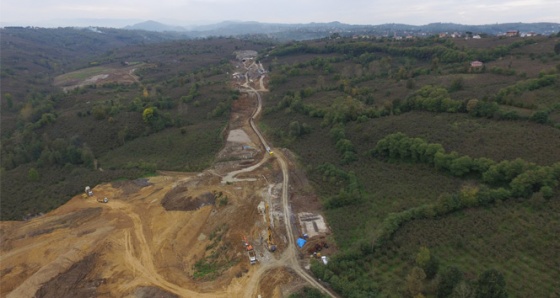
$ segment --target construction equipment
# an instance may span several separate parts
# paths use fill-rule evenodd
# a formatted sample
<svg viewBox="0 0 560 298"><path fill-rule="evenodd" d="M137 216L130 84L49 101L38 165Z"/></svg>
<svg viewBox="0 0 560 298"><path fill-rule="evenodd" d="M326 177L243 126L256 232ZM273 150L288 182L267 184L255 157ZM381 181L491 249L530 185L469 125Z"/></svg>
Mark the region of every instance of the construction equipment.
<svg viewBox="0 0 560 298"><path fill-rule="evenodd" d="M277 247L274 243L272 237L272 230L271 225L271 221L269 218L268 223L268 235L266 243L267 245L267 249L272 252L276 251ZM269 213L269 206L267 203L265 207L265 213L267 217Z"/></svg>
<svg viewBox="0 0 560 298"><path fill-rule="evenodd" d="M273 155L273 152L270 147L269 148L267 145L266 150L270 155Z"/></svg>
<svg viewBox="0 0 560 298"><path fill-rule="evenodd" d="M256 260L257 261L255 252L253 248L249 243L247 240L246 236L243 235L243 243L247 251L250 263L252 265L256 264Z"/></svg>
<svg viewBox="0 0 560 298"><path fill-rule="evenodd" d="M276 251L277 248L275 244L273 243L272 238L272 230L270 226L269 225L268 230L267 247L269 251L273 252Z"/></svg>
<svg viewBox="0 0 560 298"><path fill-rule="evenodd" d="M98 198L96 198L97 202L104 203L108 203L109 201L110 200L106 197L102 198L104 199Z"/></svg>
<svg viewBox="0 0 560 298"><path fill-rule="evenodd" d="M86 186L85 189L85 194L86 192L87 196L91 196L89 197L93 196L93 192L90 187L91 186Z"/></svg>

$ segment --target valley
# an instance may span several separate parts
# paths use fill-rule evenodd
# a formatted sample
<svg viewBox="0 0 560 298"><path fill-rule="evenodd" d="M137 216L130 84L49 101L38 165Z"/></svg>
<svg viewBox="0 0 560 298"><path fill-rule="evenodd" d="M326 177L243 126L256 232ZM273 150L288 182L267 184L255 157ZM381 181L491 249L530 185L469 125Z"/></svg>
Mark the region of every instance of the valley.
<svg viewBox="0 0 560 298"><path fill-rule="evenodd" d="M169 40L170 35L116 30L102 33L68 29L2 28L1 154L0 295L8 297L364 297L469 297L487 292L490 283L511 297L554 297L558 295L558 252L560 176L560 35L455 37L446 34L405 38L340 34L312 40L282 42L266 36L214 37L191 40ZM66 43L67 36L81 36L83 43ZM93 196L84 193L84 186L92 186Z"/></svg>

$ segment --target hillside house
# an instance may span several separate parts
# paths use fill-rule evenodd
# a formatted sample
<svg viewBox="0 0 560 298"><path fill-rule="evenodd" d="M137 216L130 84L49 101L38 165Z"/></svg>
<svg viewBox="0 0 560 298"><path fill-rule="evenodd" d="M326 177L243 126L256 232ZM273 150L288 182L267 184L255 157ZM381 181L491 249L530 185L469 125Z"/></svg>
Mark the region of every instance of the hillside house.
<svg viewBox="0 0 560 298"><path fill-rule="evenodd" d="M519 36L524 37L529 37L538 36L538 34L534 32L526 32L528 33L523 33Z"/></svg>
<svg viewBox="0 0 560 298"><path fill-rule="evenodd" d="M462 37L460 33L456 32L455 32L451 34L451 37L454 38L460 38Z"/></svg>
<svg viewBox="0 0 560 298"><path fill-rule="evenodd" d="M509 30L511 31L507 31L505 35L508 37L515 37L519 36L519 31L517 30Z"/></svg>
<svg viewBox="0 0 560 298"><path fill-rule="evenodd" d="M470 64L471 67L474 68L479 68L483 67L483 62L479 61L472 61Z"/></svg>

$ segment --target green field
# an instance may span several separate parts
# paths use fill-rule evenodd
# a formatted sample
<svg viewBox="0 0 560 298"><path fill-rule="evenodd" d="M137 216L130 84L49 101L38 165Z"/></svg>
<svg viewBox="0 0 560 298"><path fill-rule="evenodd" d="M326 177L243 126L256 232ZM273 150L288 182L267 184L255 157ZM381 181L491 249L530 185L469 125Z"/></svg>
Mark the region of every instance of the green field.
<svg viewBox="0 0 560 298"><path fill-rule="evenodd" d="M93 67L85 68L80 70L67 73L59 76L55 78L55 85L63 85L71 81L81 81L96 75L105 74L113 72L114 70L113 68L101 66Z"/></svg>

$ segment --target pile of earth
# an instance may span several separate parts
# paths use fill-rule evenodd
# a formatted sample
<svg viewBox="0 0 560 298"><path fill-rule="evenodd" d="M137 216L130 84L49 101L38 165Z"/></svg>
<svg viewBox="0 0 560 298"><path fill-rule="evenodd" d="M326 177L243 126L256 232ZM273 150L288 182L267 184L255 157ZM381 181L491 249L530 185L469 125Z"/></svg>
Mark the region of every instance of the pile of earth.
<svg viewBox="0 0 560 298"><path fill-rule="evenodd" d="M214 205L216 199L215 195L209 192L204 193L194 198L188 194L188 188L184 186L180 186L174 188L167 193L164 197L161 202L162 206L168 211L172 210L175 211L190 211L197 210L204 206L210 205Z"/></svg>

